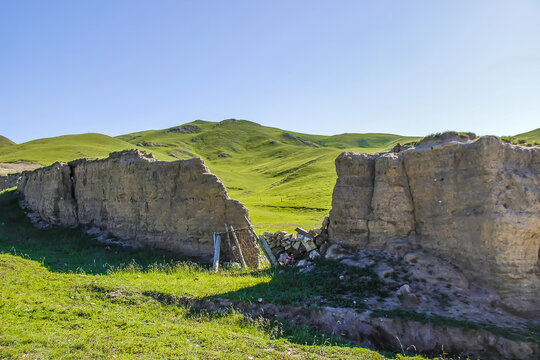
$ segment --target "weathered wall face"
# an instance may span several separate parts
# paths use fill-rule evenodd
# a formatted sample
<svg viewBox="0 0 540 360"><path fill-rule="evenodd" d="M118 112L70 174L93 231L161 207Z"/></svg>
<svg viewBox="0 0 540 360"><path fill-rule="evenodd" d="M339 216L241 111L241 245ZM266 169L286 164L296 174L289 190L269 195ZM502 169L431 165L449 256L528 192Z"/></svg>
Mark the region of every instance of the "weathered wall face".
<svg viewBox="0 0 540 360"><path fill-rule="evenodd" d="M14 173L4 176L0 176L0 191L1 191L14 187L16 187L21 176L21 173Z"/></svg>
<svg viewBox="0 0 540 360"><path fill-rule="evenodd" d="M135 150L110 154L109 158L95 161L77 160L68 164L57 163L49 167L24 174L18 189L31 209L40 213L43 219L53 224L72 226L79 224L98 227L124 240L156 248L165 249L181 254L209 259L213 256L213 244L212 235L214 231L223 231L225 222L237 228L244 228L248 225L244 217L248 217L248 211L240 202L230 199L224 185L218 177L210 172L200 158L170 162L157 161L152 155L145 155ZM258 266L258 258L246 259L250 266Z"/></svg>
<svg viewBox="0 0 540 360"><path fill-rule="evenodd" d="M459 266L471 279L494 286L503 298L523 300L526 308L536 301L537 310L540 291L539 265L540 231L540 148L521 147L503 143L497 138L487 136L477 140L447 141L442 144L433 143L397 153L374 154L370 155L347 153L340 155L336 161L338 180L335 187L329 228L330 240L355 249L383 248L387 239L411 235L424 248Z"/></svg>
<svg viewBox="0 0 540 360"><path fill-rule="evenodd" d="M53 165L29 172L24 172L18 186L18 190L23 196L27 203L29 208L39 213L43 220L51 224L67 226L77 226L76 207L76 203L73 197L73 189L71 177L71 169L67 164L58 162Z"/></svg>

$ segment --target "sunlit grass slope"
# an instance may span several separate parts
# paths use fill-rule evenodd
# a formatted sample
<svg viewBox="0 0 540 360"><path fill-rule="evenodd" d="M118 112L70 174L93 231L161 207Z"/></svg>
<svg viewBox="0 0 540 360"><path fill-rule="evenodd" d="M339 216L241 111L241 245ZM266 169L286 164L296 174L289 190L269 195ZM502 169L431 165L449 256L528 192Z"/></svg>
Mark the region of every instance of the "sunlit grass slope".
<svg viewBox="0 0 540 360"><path fill-rule="evenodd" d="M513 136L513 138L514 138L518 140L525 140L527 143L532 144L536 144L540 145L540 128L524 133Z"/></svg>
<svg viewBox="0 0 540 360"><path fill-rule="evenodd" d="M239 200L245 203L258 230L275 230L280 229L291 230L298 226L311 227L318 226L331 207L331 195L336 179L334 160L344 150L351 150L365 152L376 152L390 148L399 142L404 143L418 139L388 134L346 134L329 136L302 134L263 126L249 121L232 119L219 122L197 121L174 128L162 130L152 130L119 136L118 139L137 145L155 153L158 158L188 158L194 156L201 156L212 171L224 181L232 198Z"/></svg>
<svg viewBox="0 0 540 360"><path fill-rule="evenodd" d="M110 152L133 148L136 146L118 139L101 134L93 133L87 133L89 134L69 135L35 140L20 144L0 148L0 162L28 162L48 165L58 161L69 161L84 157L91 158L107 157Z"/></svg>
<svg viewBox="0 0 540 360"><path fill-rule="evenodd" d="M194 311L181 302L162 301L166 299L205 299L228 294L231 298L236 292L270 283L278 270L226 270L216 273L205 267L187 261L144 249L136 250L98 243L79 229L52 228L44 231L34 228L18 206L14 191L0 193L0 359L272 359L384 359L382 355L364 348L352 347L338 339L300 327L247 317L235 312L221 313Z"/></svg>
<svg viewBox="0 0 540 360"><path fill-rule="evenodd" d="M12 145L16 144L15 143L9 139L1 135L0 136L0 147Z"/></svg>

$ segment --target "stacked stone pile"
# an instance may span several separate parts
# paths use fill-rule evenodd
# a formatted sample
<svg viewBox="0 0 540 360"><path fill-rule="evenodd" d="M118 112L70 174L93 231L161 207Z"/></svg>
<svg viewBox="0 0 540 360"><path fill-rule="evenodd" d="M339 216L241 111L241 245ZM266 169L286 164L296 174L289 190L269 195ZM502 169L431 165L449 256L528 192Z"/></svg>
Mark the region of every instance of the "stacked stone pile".
<svg viewBox="0 0 540 360"><path fill-rule="evenodd" d="M321 256L321 253L329 246L328 241L328 234L327 230L328 222L328 218L325 218L322 228L307 230L300 227L296 228L296 233L288 233L284 231L278 231L274 233L266 232L260 237L267 242L273 254L281 265L288 265L303 259L315 259Z"/></svg>

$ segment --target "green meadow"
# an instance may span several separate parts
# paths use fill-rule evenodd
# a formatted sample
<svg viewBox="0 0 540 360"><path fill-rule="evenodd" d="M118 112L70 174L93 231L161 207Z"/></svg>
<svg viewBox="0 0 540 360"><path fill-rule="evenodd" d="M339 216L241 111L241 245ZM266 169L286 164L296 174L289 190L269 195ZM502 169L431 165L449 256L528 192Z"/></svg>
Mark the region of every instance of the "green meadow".
<svg viewBox="0 0 540 360"><path fill-rule="evenodd" d="M279 269L247 270L225 270L215 273L207 267L164 253L110 246L97 242L78 229L53 228L45 230L35 229L18 206L13 190L0 193L0 359L353 359L380 360L390 357L405 358L398 354L383 354L353 345L334 337L310 329L247 316L234 311L219 312L195 310L183 303L164 299L212 299L219 296L254 302L257 296L264 296L264 289L305 283L316 284L308 275L298 274L295 269L288 269L286 274L279 274ZM315 286L306 291L299 285L293 295L307 301L314 296Z"/></svg>

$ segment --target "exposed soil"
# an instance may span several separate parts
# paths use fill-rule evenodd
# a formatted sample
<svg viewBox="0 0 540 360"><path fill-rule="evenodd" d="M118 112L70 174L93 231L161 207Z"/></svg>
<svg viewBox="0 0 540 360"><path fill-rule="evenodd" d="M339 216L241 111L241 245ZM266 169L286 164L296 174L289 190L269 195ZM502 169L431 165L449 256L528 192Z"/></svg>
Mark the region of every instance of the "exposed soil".
<svg viewBox="0 0 540 360"><path fill-rule="evenodd" d="M8 174L37 169L38 168L43 166L41 164L27 163L0 163L0 176L4 176Z"/></svg>
<svg viewBox="0 0 540 360"><path fill-rule="evenodd" d="M411 355L420 353L436 356L440 356L444 359L532 359L540 354L540 347L537 343L518 341L494 334L484 329L471 329L447 326L403 319L378 317L369 311L360 313L352 309L327 307L310 309L302 307L260 303L249 303L220 298L201 300L153 292L142 293L168 305L176 305L189 308L193 311L199 311L211 313L233 311L240 312L250 317L262 317L267 319L284 321L290 325L303 326L328 334L339 336L357 345L403 353ZM114 291L107 296L117 295Z"/></svg>

